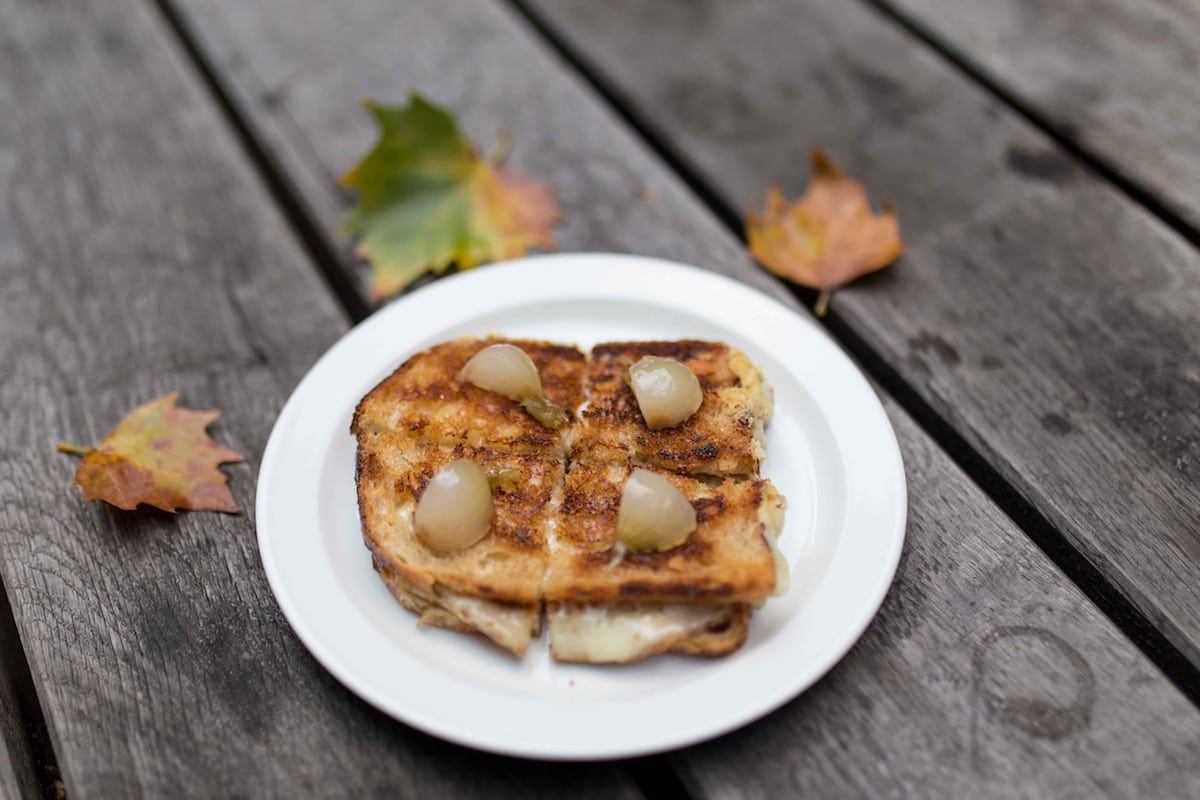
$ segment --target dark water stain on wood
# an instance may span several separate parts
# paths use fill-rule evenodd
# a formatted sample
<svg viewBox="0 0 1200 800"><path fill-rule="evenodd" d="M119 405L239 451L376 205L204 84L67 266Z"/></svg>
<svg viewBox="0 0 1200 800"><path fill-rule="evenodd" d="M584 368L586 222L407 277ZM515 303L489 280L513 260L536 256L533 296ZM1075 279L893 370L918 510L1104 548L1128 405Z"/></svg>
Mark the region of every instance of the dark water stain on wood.
<svg viewBox="0 0 1200 800"><path fill-rule="evenodd" d="M1025 177L1052 183L1060 183L1068 181L1079 173L1077 166L1073 163L1059 150L1046 148L1031 148L1018 145L1010 145L1005 152L1005 162L1015 172Z"/></svg>
<svg viewBox="0 0 1200 800"><path fill-rule="evenodd" d="M1105 381L1112 385L1112 391L1091 393L1091 397L1114 429L1123 431L1141 448L1193 486L1200 478L1200 401L1200 354L1194 338L1164 320L1149 315L1134 320L1124 299L1115 299L1104 308L1103 323L1113 333L1110 343L1102 349L1081 349L1082 365L1088 381ZM1185 495L1185 503L1194 499Z"/></svg>
<svg viewBox="0 0 1200 800"><path fill-rule="evenodd" d="M99 40L101 47L106 54L113 57L122 58L130 56L133 52L132 48L125 32L119 28L111 27L106 27L99 32Z"/></svg>
<svg viewBox="0 0 1200 800"><path fill-rule="evenodd" d="M917 336L909 338L908 343L913 350L924 353L929 352L934 354L947 366L958 366L961 362L961 357L955 348L943 337L933 332L923 331Z"/></svg>
<svg viewBox="0 0 1200 800"><path fill-rule="evenodd" d="M893 124L902 124L921 109L920 105L909 95L905 84L882 71L870 67L860 61L856 60L848 65L847 73L852 77L869 100L872 108L881 113L884 119Z"/></svg>
<svg viewBox="0 0 1200 800"><path fill-rule="evenodd" d="M1047 413L1040 418L1040 422L1043 428L1052 433L1058 435L1066 435L1074 431L1074 428L1068 420L1062 415L1055 413Z"/></svg>
<svg viewBox="0 0 1200 800"><path fill-rule="evenodd" d="M269 110L274 110L280 107L283 103L286 93L286 87L280 86L265 90L260 95L260 100L264 107Z"/></svg>
<svg viewBox="0 0 1200 800"><path fill-rule="evenodd" d="M1096 698L1096 680L1092 669L1078 651L1058 635L1042 628L1031 626L1008 626L995 629L984 637L973 653L973 689L991 718L1036 738L1056 740L1086 728L1089 724ZM1023 684L1032 673L1044 675L1046 687L1061 685L1065 679L1073 685L1073 690L1053 699L1014 692L1001 686L1005 677L1021 674ZM1048 663L1066 662L1066 674L1048 674ZM1032 650L1041 650L1043 657L1034 659ZM1054 668L1054 672L1061 673L1061 668Z"/></svg>

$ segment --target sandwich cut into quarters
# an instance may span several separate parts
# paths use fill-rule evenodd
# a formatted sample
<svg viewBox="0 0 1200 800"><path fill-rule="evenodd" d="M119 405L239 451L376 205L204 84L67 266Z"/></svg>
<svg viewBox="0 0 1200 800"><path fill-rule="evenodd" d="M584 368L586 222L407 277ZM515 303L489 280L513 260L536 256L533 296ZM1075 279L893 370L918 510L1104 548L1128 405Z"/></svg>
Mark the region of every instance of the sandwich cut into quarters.
<svg viewBox="0 0 1200 800"><path fill-rule="evenodd" d="M598 345L589 358L576 348L536 341L491 338L454 340L415 355L367 395L357 407L352 430L358 441L357 485L363 533L377 571L399 602L419 615L419 623L482 634L519 656L539 632L544 604L555 659L609 664L635 661L661 651L717 656L734 651L744 642L752 609L766 600L778 585L775 540L782 528L783 498L757 475L763 456L762 429L771 411L770 394L756 368L736 349L710 342L641 342ZM438 469L463 457L498 479L493 490L494 514L488 534L475 545L445 556L431 551L416 537L412 516L425 486ZM697 529L680 546L661 552L616 554L614 547L622 488L632 469L652 468L678 488L696 511ZM528 354L537 368L547 397L567 410L565 423L556 429L544 428L512 401L459 380L459 371L473 354L496 342L513 344ZM623 374L642 355L664 355L681 361L698 376L704 397L699 411L679 427L660 431L647 430Z"/></svg>
<svg viewBox="0 0 1200 800"><path fill-rule="evenodd" d="M686 340L607 343L595 345L588 361L584 407L577 425L544 590L552 655L561 660L619 664L667 651L716 656L736 651L746 639L751 612L773 593L783 564L775 545L783 526L784 500L770 483L757 478L765 452L763 430L772 413L772 398L760 372L741 351L719 342ZM697 527L681 545L661 552L626 553L616 558L617 521L623 486L634 468L648 468L673 484L696 511ZM680 425L650 431L626 379L630 367L645 356L672 358L687 367L698 379L703 397L699 409Z"/></svg>
<svg viewBox="0 0 1200 800"><path fill-rule="evenodd" d="M752 609L773 594L777 577L773 545L782 525L783 501L769 482L752 479L705 480L655 470L677 488L696 510L697 527L680 546L659 552L628 552L616 558L617 519L623 487L634 466L623 462L599 463L573 462L567 475L556 531L556 545L551 551L542 595L547 605L551 653L560 660L619 664L669 650L701 655L723 655L737 649L744 642Z"/></svg>

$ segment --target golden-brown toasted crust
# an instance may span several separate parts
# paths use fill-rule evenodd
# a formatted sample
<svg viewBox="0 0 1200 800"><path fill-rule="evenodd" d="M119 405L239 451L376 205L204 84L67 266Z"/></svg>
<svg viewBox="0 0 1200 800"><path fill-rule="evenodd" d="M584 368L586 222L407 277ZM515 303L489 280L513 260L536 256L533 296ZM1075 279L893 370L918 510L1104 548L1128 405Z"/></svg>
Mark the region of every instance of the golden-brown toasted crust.
<svg viewBox="0 0 1200 800"><path fill-rule="evenodd" d="M771 414L771 396L759 372L742 352L722 343L682 340L600 344L593 348L588 365L586 395L589 403L583 412L571 452L571 459L601 462L626 460L684 473L756 475L763 456L762 427ZM692 417L676 427L654 431L647 428L627 379L629 367L644 356L670 357L683 363L698 377L703 395L702 405Z"/></svg>
<svg viewBox="0 0 1200 800"><path fill-rule="evenodd" d="M362 399L355 412L350 432L359 437L368 432L404 433L419 441L450 445L462 444L498 449L545 453L564 451L574 414L583 401L584 354L576 348L539 341L492 337L484 339L464 338L440 344L411 357ZM498 343L514 344L528 354L538 369L546 396L566 410L569 422L557 429L547 429L511 400L458 379L458 374L469 358L486 346Z"/></svg>
<svg viewBox="0 0 1200 800"><path fill-rule="evenodd" d="M726 479L718 483L657 471L682 491L696 510L698 527L681 546L660 552L629 553L613 564L613 547L622 488L631 468L624 464L592 464L573 462L566 477L561 510L557 522L557 546L551 550L549 567L542 590L546 600L579 603L710 603L759 602L769 596L775 585L774 559L759 515L769 495L766 481Z"/></svg>

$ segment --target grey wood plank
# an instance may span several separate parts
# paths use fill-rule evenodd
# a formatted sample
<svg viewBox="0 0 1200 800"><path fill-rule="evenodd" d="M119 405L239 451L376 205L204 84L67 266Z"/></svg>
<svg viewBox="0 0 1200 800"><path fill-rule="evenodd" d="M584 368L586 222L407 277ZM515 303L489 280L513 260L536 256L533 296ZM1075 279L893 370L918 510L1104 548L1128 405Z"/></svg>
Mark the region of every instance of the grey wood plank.
<svg viewBox="0 0 1200 800"><path fill-rule="evenodd" d="M1028 0L878 0L918 25L955 55L1047 121L1057 131L1140 186L1196 230L1200 230L1200 52L1200 1L1134 2L1127 0L1071 0L1049 3Z"/></svg>
<svg viewBox="0 0 1200 800"><path fill-rule="evenodd" d="M1103 788L1168 796L1200 789L1194 763L1200 743L1198 714L903 414L890 404L911 481L909 538L898 581L863 643L814 690L759 724L671 758L698 796L790 796L805 788L815 796L952 794L947 787L985 796L1069 795ZM346 203L331 181L372 139L371 123L354 106L363 94L396 101L412 86L458 110L479 139L502 124L514 132L513 165L555 185L567 222L558 232L562 248L627 250L683 259L755 284L795 308L790 292L751 265L740 246L684 187L524 25L501 5L429 0L408 2L401 15L385 0L354 0L331 9L318 2L185 0L177 4L181 18L254 131L277 155L288 182L307 193L304 201L336 250L346 251L334 230Z"/></svg>
<svg viewBox="0 0 1200 800"><path fill-rule="evenodd" d="M152 5L128 0L50 4L0 1L0 320L0 441L0 564L70 797L538 796L637 797L636 786L611 767L553 765L484 756L433 739L385 717L352 696L311 659L282 619L260 568L251 515L131 513L84 501L72 483L73 461L53 452L56 439L94 442L135 404L176 388L191 407L223 407L216 437L249 457L228 471L241 508L252 509L256 466L275 415L299 376L348 324L270 200L209 96Z"/></svg>
<svg viewBox="0 0 1200 800"><path fill-rule="evenodd" d="M13 659L21 659L20 646L11 619L0 619L0 800L33 800L38 797L37 770L28 732L22 719L17 697L17 682L12 666ZM0 598L0 614L7 615L7 603Z"/></svg>
<svg viewBox="0 0 1200 800"><path fill-rule="evenodd" d="M8 716L13 709L5 706L4 698L0 698L0 734L0 772L0 800L15 800L19 798L31 798L35 796L33 792L25 792L21 781L22 769L16 764L12 750L12 741L9 737L20 730L12 725L14 718Z"/></svg>
<svg viewBox="0 0 1200 800"><path fill-rule="evenodd" d="M872 9L855 3L758 0L736 3L545 2L531 4L688 162L730 210L761 206L765 187L774 182L795 197L807 182L807 148L824 146L848 172L866 177L874 196L897 206L908 249L897 266L834 295L834 314L890 366L1030 504L1120 590L1196 665L1200 659L1200 336L1200 253L1162 223L1057 150L1052 142Z"/></svg>

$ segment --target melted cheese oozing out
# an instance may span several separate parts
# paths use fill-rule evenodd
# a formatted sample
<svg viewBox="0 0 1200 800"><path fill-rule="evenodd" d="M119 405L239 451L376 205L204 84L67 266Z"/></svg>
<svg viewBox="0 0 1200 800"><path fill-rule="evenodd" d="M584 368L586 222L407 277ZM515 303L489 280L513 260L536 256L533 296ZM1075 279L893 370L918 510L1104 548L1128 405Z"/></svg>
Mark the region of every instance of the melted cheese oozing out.
<svg viewBox="0 0 1200 800"><path fill-rule="evenodd" d="M680 605L664 605L638 608L621 608L598 606L559 606L548 613L551 652L557 659L593 663L623 663L657 653L720 620L729 614L730 608Z"/></svg>
<svg viewBox="0 0 1200 800"><path fill-rule="evenodd" d="M763 526L764 537L772 552L775 566L775 588L772 596L779 596L787 592L790 587L790 567L778 544L778 538L783 528L786 500L769 484L759 510L759 519Z"/></svg>
<svg viewBox="0 0 1200 800"><path fill-rule="evenodd" d="M475 598L444 590L438 590L438 601L459 619L477 629L502 646L522 654L530 643L536 618L536 608L509 605Z"/></svg>
<svg viewBox="0 0 1200 800"><path fill-rule="evenodd" d="M771 596L777 597L783 595L789 590L791 581L789 564L777 543L777 539L768 532L767 539L772 551L775 567L775 588Z"/></svg>
<svg viewBox="0 0 1200 800"><path fill-rule="evenodd" d="M762 419L755 419L752 428L752 452L755 459L761 464L766 458L767 450L766 445L764 424Z"/></svg>

